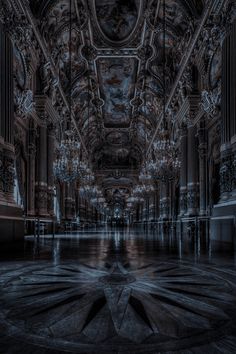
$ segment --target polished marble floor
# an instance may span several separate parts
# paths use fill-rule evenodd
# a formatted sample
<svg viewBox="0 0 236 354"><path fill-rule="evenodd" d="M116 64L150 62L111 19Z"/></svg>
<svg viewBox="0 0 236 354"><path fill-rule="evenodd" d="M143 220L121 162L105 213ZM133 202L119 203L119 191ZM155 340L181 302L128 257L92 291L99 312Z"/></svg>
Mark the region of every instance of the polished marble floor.
<svg viewBox="0 0 236 354"><path fill-rule="evenodd" d="M181 237L172 233L168 235L158 235L154 232L137 231L125 229L104 229L54 236L42 236L38 239L33 237L27 237L24 243L12 249L1 247L0 256L0 354L56 354L69 353L125 354L137 353L144 354L170 353L187 354L236 353L236 259L233 245L214 244L208 240L188 236Z"/></svg>

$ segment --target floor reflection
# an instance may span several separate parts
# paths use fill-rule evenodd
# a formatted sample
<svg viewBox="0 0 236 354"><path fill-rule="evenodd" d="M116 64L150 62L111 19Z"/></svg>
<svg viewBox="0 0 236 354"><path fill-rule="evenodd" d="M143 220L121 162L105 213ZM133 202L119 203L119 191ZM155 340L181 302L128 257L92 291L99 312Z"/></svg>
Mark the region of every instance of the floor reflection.
<svg viewBox="0 0 236 354"><path fill-rule="evenodd" d="M104 353L236 353L236 348L236 300L236 276L234 247L215 243L208 239L199 238L192 234L179 235L172 230L167 234L127 229L105 229L54 236L27 237L24 244L12 250L1 249L0 278L0 324L1 328L0 345L3 353Z"/></svg>
<svg viewBox="0 0 236 354"><path fill-rule="evenodd" d="M171 256L182 259L188 258L195 262L217 261L221 259L227 262L233 262L236 258L236 247L231 244L212 241L207 237L202 238L195 234L190 235L188 234L181 235L178 233L171 231L165 234L159 234L155 231L135 230L128 229L109 229L89 231L83 231L57 235L54 237L51 235L40 236L39 238L32 236L27 236L24 243L10 249L9 246L0 248L0 260L7 260L18 259L31 260L42 259L53 260L54 264L58 264L61 260L74 259L85 256L89 259L91 257L101 262L105 256L130 257L151 256L156 257L167 256Z"/></svg>

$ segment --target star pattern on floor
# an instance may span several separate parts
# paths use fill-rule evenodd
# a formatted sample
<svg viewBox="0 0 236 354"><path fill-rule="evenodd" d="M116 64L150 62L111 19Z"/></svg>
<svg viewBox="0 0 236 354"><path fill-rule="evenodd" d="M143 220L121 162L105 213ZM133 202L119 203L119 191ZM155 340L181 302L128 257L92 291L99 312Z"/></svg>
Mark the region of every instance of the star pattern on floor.
<svg viewBox="0 0 236 354"><path fill-rule="evenodd" d="M137 348L146 348L147 353L155 348L159 350L172 350L176 347L185 348L190 343L196 345L214 341L217 336L222 336L227 330L232 332L232 310L235 310L235 285L209 270L173 262L148 263L138 267L131 266L128 262L106 262L104 266L99 267L73 262L61 264L54 266L50 264L33 265L8 273L1 279L2 286L0 294L1 312L1 321L6 328L10 326L18 336L41 342L44 341L44 345L65 347L72 349L82 347L93 349L99 344L105 352L109 348L129 348L137 352Z"/></svg>

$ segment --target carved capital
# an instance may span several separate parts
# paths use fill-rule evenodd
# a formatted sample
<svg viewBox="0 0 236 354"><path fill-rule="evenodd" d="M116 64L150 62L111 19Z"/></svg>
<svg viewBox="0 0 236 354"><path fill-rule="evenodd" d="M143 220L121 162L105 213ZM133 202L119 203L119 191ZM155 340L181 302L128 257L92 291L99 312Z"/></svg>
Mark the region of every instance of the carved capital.
<svg viewBox="0 0 236 354"><path fill-rule="evenodd" d="M4 155L4 154L2 151L0 154L0 191L2 191L4 193L11 193L13 192L15 176L15 171L14 160L12 157Z"/></svg>
<svg viewBox="0 0 236 354"><path fill-rule="evenodd" d="M219 83L217 87L217 88L211 91L207 91L207 90L202 91L201 99L201 103L200 104L204 111L207 113L208 117L213 118L218 117L220 113L221 93L221 87Z"/></svg>
<svg viewBox="0 0 236 354"><path fill-rule="evenodd" d="M231 156L233 155L229 155L223 157L220 170L220 182L221 194L227 193L231 192L234 187L235 183L235 157Z"/></svg>
<svg viewBox="0 0 236 354"><path fill-rule="evenodd" d="M48 194L47 187L46 185L39 184L37 185L36 186L36 191L35 189L36 195L36 208L39 216L40 215L47 215L48 198Z"/></svg>

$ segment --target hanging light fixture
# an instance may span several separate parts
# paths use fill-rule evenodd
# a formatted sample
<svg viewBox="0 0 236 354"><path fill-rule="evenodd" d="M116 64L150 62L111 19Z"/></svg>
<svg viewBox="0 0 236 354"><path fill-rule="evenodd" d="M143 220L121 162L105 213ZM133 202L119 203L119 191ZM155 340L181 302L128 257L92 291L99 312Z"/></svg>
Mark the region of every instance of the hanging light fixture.
<svg viewBox="0 0 236 354"><path fill-rule="evenodd" d="M57 148L57 155L56 159L54 163L54 176L60 180L66 182L71 182L75 180L79 177L79 160L78 151L80 147L80 143L77 141L75 141L71 132L68 129L65 133L65 139L62 140Z"/></svg>
<svg viewBox="0 0 236 354"><path fill-rule="evenodd" d="M165 0L163 0L163 114L162 129L159 134L158 140L153 144L153 149L154 157L149 160L148 165L148 170L154 178L161 180L166 181L174 179L180 167L180 160L178 159L176 145L175 141L171 137L167 119L166 114L166 45L165 41L166 37L166 20L165 16L166 12L166 7Z"/></svg>
<svg viewBox="0 0 236 354"><path fill-rule="evenodd" d="M148 184L139 184L133 188L132 192L132 196L138 197L144 195L142 194L153 192L155 190L153 185L150 183Z"/></svg>
<svg viewBox="0 0 236 354"><path fill-rule="evenodd" d="M147 99L146 88L146 68L145 66L144 77L143 85L144 97L144 107L145 107L143 116L144 120L144 129L145 147L145 151L144 162L140 171L139 176L139 182L131 191L130 196L126 199L127 204L127 208L131 209L132 208L133 208L136 203L140 203L144 202L144 195L154 191L155 190L153 184L152 185L153 178L148 169L147 143L148 136L147 135L147 112L146 108L147 104L146 99ZM146 49L145 54L145 64L146 66L147 60L146 56L147 50Z"/></svg>
<svg viewBox="0 0 236 354"><path fill-rule="evenodd" d="M64 182L72 182L80 177L80 164L81 164L79 156L80 144L76 138L75 134L72 128L72 0L70 0L69 7L70 16L69 23L69 86L69 118L67 122L67 130L63 133L64 137L59 144L56 150L56 159L54 163L54 173L55 177Z"/></svg>
<svg viewBox="0 0 236 354"><path fill-rule="evenodd" d="M98 210L104 210L105 206L105 198L103 198L103 196L102 192L99 187L95 184L95 177L93 172L86 161L81 161L80 164L80 188L79 192L80 196L86 199ZM89 118L90 120L89 112L90 114L89 105L89 76L87 76L88 81L87 83L88 91L87 96L88 102L87 100L88 124L88 135L90 130L89 127Z"/></svg>
<svg viewBox="0 0 236 354"><path fill-rule="evenodd" d="M139 175L140 186L139 184L138 188L133 192L138 193L136 192L143 194L143 193L151 191L152 186L151 182L152 180L152 176L149 171L148 169L148 165L147 146L147 137L148 139L147 132L147 116L146 118L147 112L146 108L147 106L147 97L146 88L147 90L146 83L146 71L145 69L144 82L144 104L145 108L144 112L145 116L145 130L144 134L145 138L145 160ZM146 55L147 51L147 50L145 52L145 65L147 61Z"/></svg>

